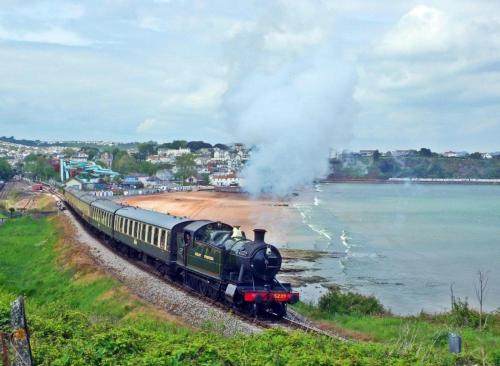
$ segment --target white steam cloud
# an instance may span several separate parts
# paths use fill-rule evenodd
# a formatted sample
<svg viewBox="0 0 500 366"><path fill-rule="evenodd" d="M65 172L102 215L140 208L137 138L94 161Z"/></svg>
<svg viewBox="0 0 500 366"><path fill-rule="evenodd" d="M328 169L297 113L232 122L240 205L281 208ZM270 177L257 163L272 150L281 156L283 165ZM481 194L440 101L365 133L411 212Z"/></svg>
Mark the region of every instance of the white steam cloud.
<svg viewBox="0 0 500 366"><path fill-rule="evenodd" d="M260 36L263 46L243 52L245 59L239 60L236 76L225 95L224 102L227 117L237 139L254 147L249 162L242 172L244 180L244 188L252 194L257 195L263 192L283 196L303 185L311 183L314 178L323 176L327 173L329 148L350 138L352 121L356 108L352 97L356 80L355 71L332 50L330 36L316 37L319 44L309 45L299 52L291 45L292 52L284 55L268 49L266 42L269 38L268 34L261 34L253 37L252 41L246 44L258 45Z"/></svg>

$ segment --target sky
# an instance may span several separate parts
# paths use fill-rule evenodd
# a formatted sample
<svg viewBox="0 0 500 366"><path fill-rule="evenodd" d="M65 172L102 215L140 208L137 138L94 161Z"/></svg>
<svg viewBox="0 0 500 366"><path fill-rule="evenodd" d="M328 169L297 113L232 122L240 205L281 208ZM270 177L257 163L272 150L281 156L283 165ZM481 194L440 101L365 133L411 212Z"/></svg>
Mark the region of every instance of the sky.
<svg viewBox="0 0 500 366"><path fill-rule="evenodd" d="M308 126L312 105L322 110L321 120L331 119L330 123L310 123L312 127L335 149L375 149L386 150L427 147L434 150L499 151L500 144L500 2L488 0L394 1L352 0L287 0L212 1L190 0L90 0L79 2L66 1L0 0L0 135L49 140L77 139L125 141L170 141L174 139L203 140L213 143L239 141L257 143L263 129L279 137L289 115L299 109L300 119L295 126L299 134ZM290 87L294 89L289 98L279 98ZM340 116L338 112L344 104L350 111ZM297 75L302 75L298 83L292 82ZM295 140L290 132L283 138Z"/></svg>

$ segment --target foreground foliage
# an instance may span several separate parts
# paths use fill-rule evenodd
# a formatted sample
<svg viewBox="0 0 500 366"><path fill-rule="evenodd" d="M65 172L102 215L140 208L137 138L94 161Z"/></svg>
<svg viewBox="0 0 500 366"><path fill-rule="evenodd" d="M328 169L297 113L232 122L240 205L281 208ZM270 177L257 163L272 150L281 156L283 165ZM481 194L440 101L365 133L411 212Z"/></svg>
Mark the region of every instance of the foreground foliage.
<svg viewBox="0 0 500 366"><path fill-rule="evenodd" d="M359 315L365 315L382 314L386 312L382 304L373 296L364 296L360 294L351 292L343 292L337 289L338 290L331 290L320 298L318 306L320 310L327 313L336 314Z"/></svg>
<svg viewBox="0 0 500 366"><path fill-rule="evenodd" d="M156 310L139 302L119 284L94 269L90 272L82 256L74 258L69 249L60 243L56 223L51 219L36 220L25 218L12 220L0 228L0 328L8 330L9 303L18 295L26 295L28 320L32 335L32 346L36 363L40 365L446 365L465 364L475 356L467 354L459 358L446 354L439 354L419 345L395 342L389 345L361 342L344 342L298 332L286 332L282 330L270 330L257 335L223 338L208 329L216 329L208 323L205 331L194 331L165 320Z"/></svg>
<svg viewBox="0 0 500 366"><path fill-rule="evenodd" d="M500 366L500 313L496 312L487 315L487 326L483 329L479 330L479 312L470 307L467 301L456 298L453 307L448 313L438 314L428 314L423 312L417 316L397 316L387 313L379 302L372 296L365 296L358 294L336 290L326 293L319 301L318 306L302 303L297 304L293 307L300 312L320 322L324 327L332 329L349 337L367 341L374 341L389 345L403 352L414 351L418 353L423 352L433 353L436 359L448 357L448 334L452 332L460 334L463 340L463 352L461 362Z"/></svg>

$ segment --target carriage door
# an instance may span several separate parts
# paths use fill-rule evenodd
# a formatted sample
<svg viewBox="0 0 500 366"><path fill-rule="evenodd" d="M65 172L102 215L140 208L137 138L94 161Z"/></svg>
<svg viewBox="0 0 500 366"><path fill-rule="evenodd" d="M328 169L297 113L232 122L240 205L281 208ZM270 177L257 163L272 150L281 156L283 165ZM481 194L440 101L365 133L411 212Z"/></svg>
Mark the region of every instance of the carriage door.
<svg viewBox="0 0 500 366"><path fill-rule="evenodd" d="M187 255L189 248L190 243L191 245L192 239L192 235L189 231L184 231L182 232L177 233L177 263L181 265L186 266L187 264Z"/></svg>

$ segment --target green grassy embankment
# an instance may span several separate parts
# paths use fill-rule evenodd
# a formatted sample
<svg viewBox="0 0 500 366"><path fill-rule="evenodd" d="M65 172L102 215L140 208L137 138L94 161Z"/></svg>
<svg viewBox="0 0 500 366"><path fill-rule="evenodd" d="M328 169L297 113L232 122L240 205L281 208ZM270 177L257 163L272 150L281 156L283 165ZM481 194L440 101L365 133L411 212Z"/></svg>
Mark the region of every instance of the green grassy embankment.
<svg viewBox="0 0 500 366"><path fill-rule="evenodd" d="M224 325L207 326L205 330L192 330L160 311L139 301L121 285L96 268L84 250L73 243L71 229L64 220L53 218L34 219L23 218L11 220L0 227L0 328L8 331L9 303L19 295L26 296L28 322L31 330L33 351L37 365L345 365L452 365L469 359L469 355L455 356L434 352L426 345L406 344L383 344L363 342L344 343L324 337L280 330L267 331L259 335L224 338L210 330ZM365 327L383 327L374 320L366 323ZM357 326L366 331L360 320Z"/></svg>
<svg viewBox="0 0 500 366"><path fill-rule="evenodd" d="M438 357L445 357L448 353L448 332L454 332L462 336L463 358L475 360L480 364L500 366L500 316L498 312L487 315L486 327L480 331L478 327L479 319L478 313L463 302L459 300L456 309L447 313L434 315L422 313L417 316L396 316L385 312L381 304L374 297L366 297L350 293L345 294L336 290L320 299L319 307L300 302L292 307L297 311L316 321L321 328L333 330L351 338L391 345L398 345L402 349L408 348L415 349L419 352L432 352Z"/></svg>

